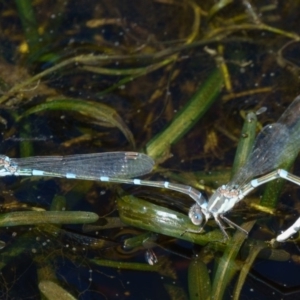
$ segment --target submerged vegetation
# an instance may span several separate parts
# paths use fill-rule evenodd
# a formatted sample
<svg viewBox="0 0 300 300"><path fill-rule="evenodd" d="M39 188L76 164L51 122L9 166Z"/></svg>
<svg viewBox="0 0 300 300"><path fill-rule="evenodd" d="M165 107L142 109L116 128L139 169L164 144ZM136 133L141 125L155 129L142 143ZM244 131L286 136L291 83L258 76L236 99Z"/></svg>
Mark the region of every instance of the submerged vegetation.
<svg viewBox="0 0 300 300"><path fill-rule="evenodd" d="M274 122L299 92L300 7L298 1L169 1L165 0L115 1L46 1L17 0L1 4L0 121L2 137L0 153L13 157L60 155L114 151L139 151L149 154L156 162L155 171L147 177L152 180L168 180L192 186L210 195L216 187L227 182L245 161L256 134L264 124ZM251 195L229 214L247 231L250 236L228 229L231 239L226 242L214 222L208 223L203 234L185 232L196 228L186 215L193 202L185 196L167 190L61 179L17 178L1 178L0 299L7 299L65 299L232 299L296 296L299 292L299 251L296 238L282 245L271 245L269 241L296 218L299 189L282 181L272 182ZM283 167L297 170L297 162L290 161ZM255 112L265 106L267 111L257 116ZM245 116L251 111L251 123Z"/></svg>

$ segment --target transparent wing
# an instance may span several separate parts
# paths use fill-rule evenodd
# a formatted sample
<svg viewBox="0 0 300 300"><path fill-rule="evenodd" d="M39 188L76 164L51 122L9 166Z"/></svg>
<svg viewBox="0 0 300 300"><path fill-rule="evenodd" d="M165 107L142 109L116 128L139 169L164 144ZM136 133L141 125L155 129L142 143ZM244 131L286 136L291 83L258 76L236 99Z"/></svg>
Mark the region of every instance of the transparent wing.
<svg viewBox="0 0 300 300"><path fill-rule="evenodd" d="M298 96L281 116L277 123L265 126L256 138L253 148L245 164L237 173L228 185L239 186L245 183L254 177L267 173L277 168L285 161L295 156L299 152L300 144L300 96Z"/></svg>
<svg viewBox="0 0 300 300"><path fill-rule="evenodd" d="M17 166L17 173L20 175L31 175L33 170L43 171L45 176L54 176L65 177L67 173L75 174L77 178L99 179L100 176L114 177L119 178L126 178L137 177L145 174L151 172L154 165L153 159L145 154L133 152L107 152L101 153L65 156L51 156L20 158L14 158L10 159L11 165Z"/></svg>

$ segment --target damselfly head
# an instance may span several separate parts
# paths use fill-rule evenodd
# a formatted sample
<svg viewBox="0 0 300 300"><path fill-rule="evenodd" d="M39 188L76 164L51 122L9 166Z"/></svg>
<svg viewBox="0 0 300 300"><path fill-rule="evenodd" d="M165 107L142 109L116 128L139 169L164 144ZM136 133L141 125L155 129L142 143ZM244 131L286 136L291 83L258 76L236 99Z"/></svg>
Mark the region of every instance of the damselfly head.
<svg viewBox="0 0 300 300"><path fill-rule="evenodd" d="M194 225L201 225L204 221L205 217L201 207L197 204L194 204L189 210L189 214L188 214L190 219Z"/></svg>

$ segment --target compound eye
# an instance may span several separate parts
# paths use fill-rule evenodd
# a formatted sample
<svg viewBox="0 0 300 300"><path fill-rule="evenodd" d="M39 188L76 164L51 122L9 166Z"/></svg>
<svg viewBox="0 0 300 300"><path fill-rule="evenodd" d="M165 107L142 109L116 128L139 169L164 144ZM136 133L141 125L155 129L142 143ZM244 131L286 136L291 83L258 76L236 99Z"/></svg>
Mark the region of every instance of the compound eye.
<svg viewBox="0 0 300 300"><path fill-rule="evenodd" d="M188 214L190 219L194 225L201 225L203 221L203 214L201 208L198 204L194 204L190 209Z"/></svg>

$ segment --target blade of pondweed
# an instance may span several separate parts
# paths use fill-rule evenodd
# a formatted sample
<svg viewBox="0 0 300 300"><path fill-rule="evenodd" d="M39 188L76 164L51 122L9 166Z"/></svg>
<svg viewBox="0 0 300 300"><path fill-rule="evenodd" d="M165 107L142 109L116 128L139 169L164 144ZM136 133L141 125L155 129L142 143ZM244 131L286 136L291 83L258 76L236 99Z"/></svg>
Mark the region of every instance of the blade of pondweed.
<svg viewBox="0 0 300 300"><path fill-rule="evenodd" d="M97 96L100 97L108 94L120 87L123 86L137 78L139 78L143 76L167 65L175 61L177 56L172 55L168 58L165 59L160 62L143 67L145 68L140 68L132 69L132 74L129 75L120 79L117 83L113 84L109 87L103 90L99 93L97 93ZM125 75L126 72L123 72L126 70L121 70L122 75ZM116 72L114 73L117 74L117 70L112 70Z"/></svg>
<svg viewBox="0 0 300 300"><path fill-rule="evenodd" d="M255 113L252 112L247 114L241 133L238 145L236 152L235 158L232 169L231 178L232 178L237 171L244 165L252 149L254 141L256 136L257 118Z"/></svg>
<svg viewBox="0 0 300 300"><path fill-rule="evenodd" d="M155 265L150 265L146 263L137 263L120 261L103 259L90 259L90 262L92 262L96 264L96 265L115 268L139 271L146 271L157 272L164 276L171 277L169 278L176 279L176 274L171 265L171 262L166 258L161 257L157 264L153 264Z"/></svg>
<svg viewBox="0 0 300 300"><path fill-rule="evenodd" d="M53 211L64 211L66 209L67 205L66 197L59 195L55 195L52 200L51 203L50 210Z"/></svg>
<svg viewBox="0 0 300 300"><path fill-rule="evenodd" d="M57 63L51 67L29 78L25 78L21 82L16 84L9 90L0 97L0 103L4 103L11 97L16 94L20 92L24 92L25 87L27 87L38 82L43 78L51 74L56 71L61 70L70 65L76 66L89 65L100 65L123 61L124 62L128 61L132 62L133 60L140 63L142 60L144 63L148 62L148 65L139 74L131 75L122 79L117 83L111 87L101 92L100 94L106 94L110 91L115 89L119 86L131 81L135 78L139 77L145 74L149 73L174 61L178 57L174 54L186 48L186 44L175 49L171 48L155 53L151 54L129 55L106 55L108 54L94 55L89 54L85 55L81 55L69 58ZM208 42L202 42L199 44L205 44ZM190 47L197 46L195 45L190 45Z"/></svg>
<svg viewBox="0 0 300 300"><path fill-rule="evenodd" d="M189 299L187 295L186 294L185 290L180 286L173 283L167 283L163 285L168 294L170 300L187 300Z"/></svg>
<svg viewBox="0 0 300 300"><path fill-rule="evenodd" d="M34 10L32 5L32 1L28 0L16 0L15 3L18 10L18 16L20 19L23 27L24 35L25 35L27 44L30 51L34 51L38 50L38 47L40 43L40 36L38 32L39 28L38 24L37 23Z"/></svg>
<svg viewBox="0 0 300 300"><path fill-rule="evenodd" d="M242 232L237 230L233 237L228 241L227 246L222 257L218 261L218 265L213 279L212 292L213 297L214 295L214 300L219 300L223 299L225 290L227 286L230 282L236 273L240 268L240 264L235 260L243 243L247 236ZM255 222L256 221L252 221L243 224L243 228L247 231L251 229Z"/></svg>
<svg viewBox="0 0 300 300"><path fill-rule="evenodd" d="M31 123L27 121L28 122L23 123L20 129L20 131L19 133L22 140L21 141L19 146L20 152L21 157L24 157L31 156L33 152L33 145L32 141L26 139L32 132Z"/></svg>
<svg viewBox="0 0 300 300"><path fill-rule="evenodd" d="M170 146L174 144L188 131L189 131L204 114L212 104L220 93L223 86L223 78L220 69L215 69L195 93L185 106L178 112L171 123L161 132L152 139L146 146L146 153L150 156L155 159L163 156L170 151Z"/></svg>
<svg viewBox="0 0 300 300"><path fill-rule="evenodd" d="M131 132L123 120L116 111L116 110L104 104L96 102L77 99L71 98L48 98L46 102L35 106L25 111L19 119L23 118L34 113L51 110L74 111L80 114L90 118L95 122L102 126L113 127L117 127L124 135L131 144L134 149L135 143L134 138Z"/></svg>
<svg viewBox="0 0 300 300"><path fill-rule="evenodd" d="M73 300L77 299L77 298L70 294L70 293L55 282L50 280L44 280L40 281L38 286L40 291L44 295L46 299L52 300L56 299L65 300Z"/></svg>
<svg viewBox="0 0 300 300"><path fill-rule="evenodd" d="M225 244L217 242L223 240L223 234L218 230L214 230L210 232L201 234L188 232L184 231L188 229L198 229L198 227L192 224L187 215L175 211L137 198L132 196L124 196L118 199L118 207L120 218L125 224L166 235L189 241L197 244L204 245L210 242L216 242L211 246L217 250L224 250Z"/></svg>
<svg viewBox="0 0 300 300"><path fill-rule="evenodd" d="M260 251L264 249L267 245L264 243L253 243L253 245L252 249L242 267L239 276L239 278L235 286L233 299L236 300L240 299L240 294L243 286L246 280L246 278L256 258Z"/></svg>
<svg viewBox="0 0 300 300"><path fill-rule="evenodd" d="M100 218L97 214L92 212L76 211L21 211L17 212L4 213L0 215L0 227L5 227L25 225L31 225L51 223L52 224L78 224L91 223L95 222Z"/></svg>
<svg viewBox="0 0 300 300"><path fill-rule="evenodd" d="M206 265L201 259L200 257L194 257L191 261L189 267L188 274L188 278L189 292L190 300L198 300L202 299L209 300L211 299L211 283L209 274L208 269Z"/></svg>
<svg viewBox="0 0 300 300"><path fill-rule="evenodd" d="M209 20L215 15L224 9L224 8L232 3L232 0L225 0L223 1L219 1L217 2L213 5L212 5L208 11L208 20Z"/></svg>
<svg viewBox="0 0 300 300"><path fill-rule="evenodd" d="M147 243L147 240L155 240L155 237L153 237L154 234L150 232L145 232L147 233L140 234L136 236L128 238L127 237L124 241L124 249L134 249L132 248L143 246L146 241Z"/></svg>

